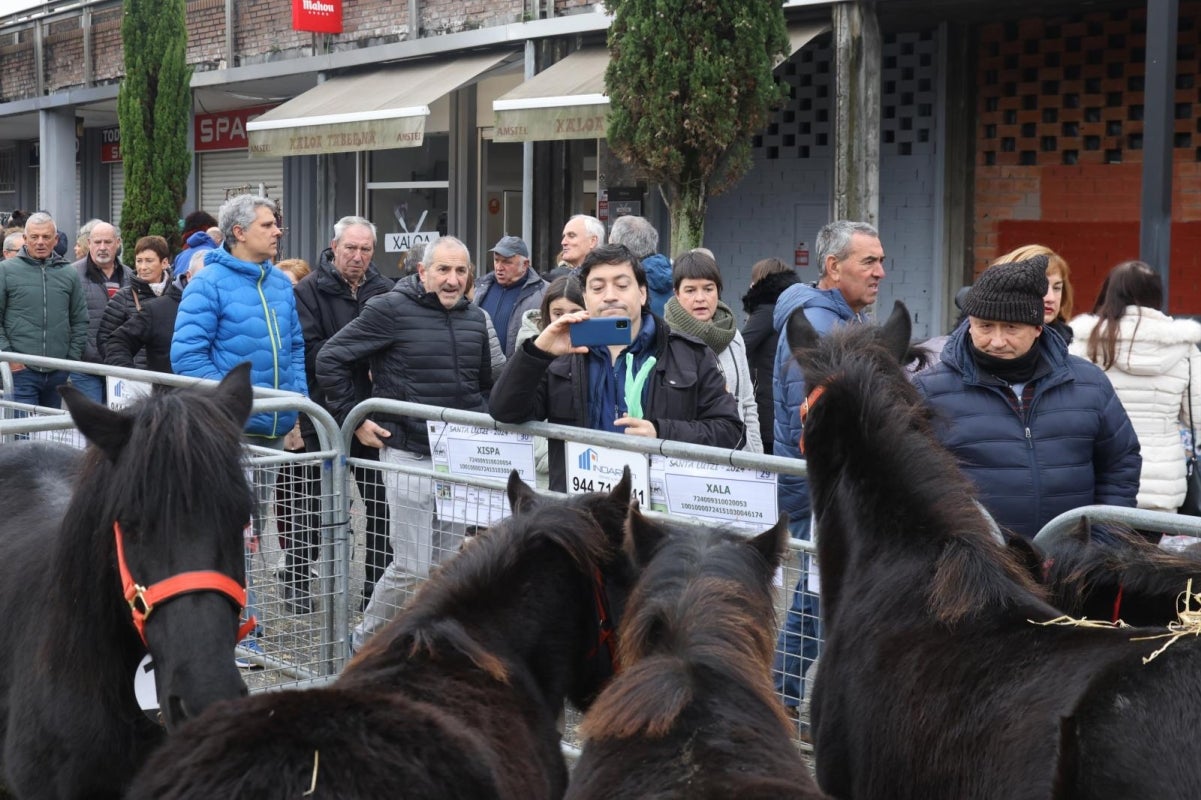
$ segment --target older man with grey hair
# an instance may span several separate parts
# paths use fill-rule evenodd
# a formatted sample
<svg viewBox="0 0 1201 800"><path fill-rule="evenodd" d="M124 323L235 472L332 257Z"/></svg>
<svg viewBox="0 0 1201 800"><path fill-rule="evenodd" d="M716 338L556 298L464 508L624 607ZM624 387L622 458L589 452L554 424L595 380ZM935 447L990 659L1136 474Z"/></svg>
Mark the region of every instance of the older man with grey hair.
<svg viewBox="0 0 1201 800"><path fill-rule="evenodd" d="M121 242L119 234L114 226L105 221L96 219L89 222L80 231L85 243L85 256L72 264L80 276L87 301L89 320L88 341L83 360L89 363L103 363L104 359L97 346L97 339L103 316L110 300L119 290L130 285L133 271L121 262L117 255ZM96 402L104 404L106 393L105 378L89 373L71 372L70 382Z"/></svg>
<svg viewBox="0 0 1201 800"><path fill-rule="evenodd" d="M582 264L586 256L596 247L606 243L605 226L597 217L582 214L578 214L571 217L563 228L559 266L576 271Z"/></svg>
<svg viewBox="0 0 1201 800"><path fill-rule="evenodd" d="M317 378L329 410L341 423L358 401L354 379L356 364L370 362L373 396L471 411L487 412L487 395L493 382L489 337L484 312L465 297L472 263L467 247L455 237L443 236L428 244L416 274L399 280L391 290L367 302L358 316L323 344L316 357ZM378 581L361 623L353 633L353 646L357 649L402 606L405 596L440 563L457 549L463 526L435 520L435 499L430 478L388 470L385 474L385 488L390 508L390 531L394 558ZM413 417L376 417L362 421L354 435L366 447L381 448L381 462L422 470L433 470L426 421Z"/></svg>
<svg viewBox="0 0 1201 800"><path fill-rule="evenodd" d="M0 260L6 260L18 254L25 242L25 238L23 232L14 231L6 236L3 241L3 252Z"/></svg>
<svg viewBox="0 0 1201 800"><path fill-rule="evenodd" d="M609 236L609 243L623 245L639 258L647 277L648 295L648 306L657 316L663 316L666 304L673 294L672 261L658 252L659 233L649 220L637 215L623 215L614 221Z"/></svg>
<svg viewBox="0 0 1201 800"><path fill-rule="evenodd" d="M47 212L36 212L25 221L25 244L17 254L0 262L0 350L59 359L81 360L86 346L88 330L88 312L83 288L78 274L64 258L55 252L58 232L53 218ZM66 370L52 370L9 362L13 375L14 398L17 402L55 408L61 407L57 387L68 381Z"/></svg>

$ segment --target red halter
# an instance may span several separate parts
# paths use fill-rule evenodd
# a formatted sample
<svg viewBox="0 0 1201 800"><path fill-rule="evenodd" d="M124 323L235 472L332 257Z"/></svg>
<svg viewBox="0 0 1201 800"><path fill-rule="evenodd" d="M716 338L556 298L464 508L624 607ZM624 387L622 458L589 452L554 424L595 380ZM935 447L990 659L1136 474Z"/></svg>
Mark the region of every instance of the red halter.
<svg viewBox="0 0 1201 800"><path fill-rule="evenodd" d="M811 391L806 397L802 403L799 410L802 429L812 408L824 393L826 389L825 384L820 384ZM803 455L805 451L803 438L803 434L798 444L800 453Z"/></svg>
<svg viewBox="0 0 1201 800"><path fill-rule="evenodd" d="M599 568L595 568L593 578L593 592L594 608L596 612L598 629L598 639L586 656L586 660L592 660L600 654L602 649L607 653L611 674L616 675L620 670L616 646L615 635L606 591L604 587L604 577Z"/></svg>
<svg viewBox="0 0 1201 800"><path fill-rule="evenodd" d="M244 586L223 573L215 571L191 571L172 576L148 587L141 586L134 581L125 559L123 544L123 536L119 523L114 522L116 551L124 598L130 606L133 624L145 645L145 624L155 607L183 594L202 591L211 591L226 595L241 611L246 605L246 590ZM253 616L239 627L237 641L242 641L255 627L257 623Z"/></svg>

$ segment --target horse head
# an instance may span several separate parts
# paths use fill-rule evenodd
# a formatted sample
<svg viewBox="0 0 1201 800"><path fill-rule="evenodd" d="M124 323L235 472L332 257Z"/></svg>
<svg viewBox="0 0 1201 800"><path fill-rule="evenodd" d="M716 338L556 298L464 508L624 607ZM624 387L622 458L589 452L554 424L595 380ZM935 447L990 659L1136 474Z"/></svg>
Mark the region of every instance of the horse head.
<svg viewBox="0 0 1201 800"><path fill-rule="evenodd" d="M252 396L248 364L233 369L215 389L191 388L155 393L123 411L114 411L91 401L71 386L60 391L77 426L91 444L65 525L91 534L91 569L109 576L100 590L128 603L121 637L131 652L148 651L153 659L161 717L169 729L218 700L246 694L233 655L245 593L243 532L251 518L254 503L242 466L242 427L250 412Z"/></svg>

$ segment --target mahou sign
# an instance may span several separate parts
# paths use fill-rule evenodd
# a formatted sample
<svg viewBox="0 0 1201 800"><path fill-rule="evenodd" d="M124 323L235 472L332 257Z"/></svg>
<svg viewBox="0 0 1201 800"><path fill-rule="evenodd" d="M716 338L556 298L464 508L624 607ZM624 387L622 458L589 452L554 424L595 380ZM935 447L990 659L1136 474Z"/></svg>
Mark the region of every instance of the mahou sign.
<svg viewBox="0 0 1201 800"><path fill-rule="evenodd" d="M257 117L275 106L267 105L231 110L223 112L196 115L194 119L194 148L196 152L249 149L246 125L248 121Z"/></svg>
<svg viewBox="0 0 1201 800"><path fill-rule="evenodd" d="M319 33L342 33L342 0L292 0L292 26L294 30Z"/></svg>

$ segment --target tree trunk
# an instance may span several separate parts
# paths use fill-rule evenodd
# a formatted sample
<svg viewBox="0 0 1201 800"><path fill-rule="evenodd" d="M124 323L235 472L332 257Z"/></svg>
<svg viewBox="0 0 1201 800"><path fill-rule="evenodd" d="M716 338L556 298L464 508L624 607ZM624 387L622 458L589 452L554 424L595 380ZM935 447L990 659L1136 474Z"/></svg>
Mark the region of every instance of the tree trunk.
<svg viewBox="0 0 1201 800"><path fill-rule="evenodd" d="M669 255L673 260L680 255L703 244L704 229L707 200L702 193L691 193L681 190L670 204L671 226L670 251Z"/></svg>

